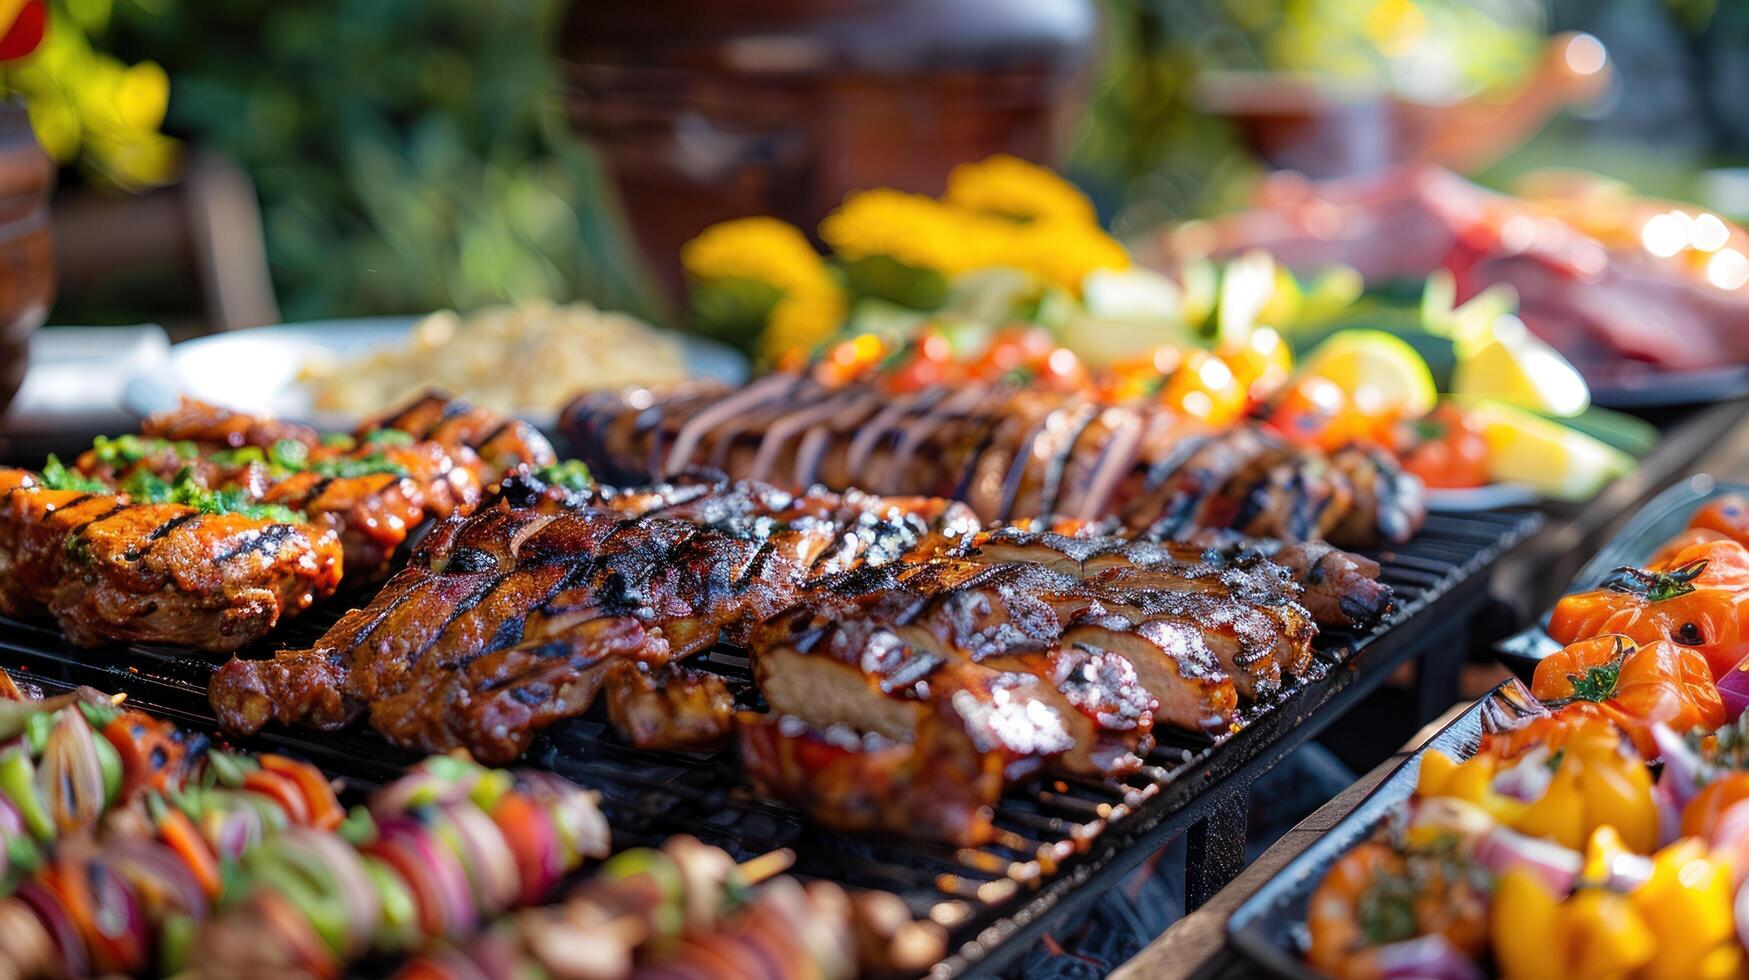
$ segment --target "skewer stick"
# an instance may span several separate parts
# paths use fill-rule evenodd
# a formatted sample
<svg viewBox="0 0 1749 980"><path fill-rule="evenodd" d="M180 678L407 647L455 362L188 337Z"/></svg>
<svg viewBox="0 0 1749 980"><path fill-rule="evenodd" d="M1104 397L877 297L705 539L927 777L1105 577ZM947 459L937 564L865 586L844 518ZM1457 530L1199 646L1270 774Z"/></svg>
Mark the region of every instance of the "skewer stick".
<svg viewBox="0 0 1749 980"><path fill-rule="evenodd" d="M795 862L795 852L789 848L780 848L748 860L738 866L738 871L747 885L754 885L790 869Z"/></svg>

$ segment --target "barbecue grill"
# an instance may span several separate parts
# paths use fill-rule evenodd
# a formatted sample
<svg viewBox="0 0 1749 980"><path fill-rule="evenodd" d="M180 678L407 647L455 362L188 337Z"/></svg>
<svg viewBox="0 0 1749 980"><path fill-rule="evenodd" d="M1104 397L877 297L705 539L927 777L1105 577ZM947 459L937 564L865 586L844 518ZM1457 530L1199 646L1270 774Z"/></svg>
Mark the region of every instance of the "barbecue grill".
<svg viewBox="0 0 1749 980"><path fill-rule="evenodd" d="M1239 731L1216 741L1164 729L1142 772L1119 781L1048 779L1008 792L997 811L997 840L979 849L845 836L814 826L786 807L751 795L732 760L719 755L654 752L630 747L593 715L552 727L534 745L527 760L598 790L620 845L651 843L682 830L744 857L781 846L795 849L797 874L890 891L950 931L949 954L930 973L942 978L993 974L1022 954L1034 939L1080 911L1174 836L1187 833L1187 902L1195 908L1242 868L1248 787L1255 778L1328 726L1402 663L1421 657L1424 683L1443 683L1467 651L1466 626L1486 600L1490 567L1543 523L1534 510L1432 516L1412 543L1373 554L1398 600L1388 620L1365 632L1324 630L1317 644L1319 669L1286 690L1270 706L1251 709ZM206 699L207 676L219 661L184 651L138 644L96 656L66 645L54 629L0 618L0 664L28 679L125 691L134 705L202 730L216 727ZM328 734L275 728L242 743L299 755L359 785L383 782L416 758L363 728ZM720 646L692 663L725 676L745 703L758 704L743 654ZM331 624L337 611L311 613L275 638L280 645L307 642Z"/></svg>

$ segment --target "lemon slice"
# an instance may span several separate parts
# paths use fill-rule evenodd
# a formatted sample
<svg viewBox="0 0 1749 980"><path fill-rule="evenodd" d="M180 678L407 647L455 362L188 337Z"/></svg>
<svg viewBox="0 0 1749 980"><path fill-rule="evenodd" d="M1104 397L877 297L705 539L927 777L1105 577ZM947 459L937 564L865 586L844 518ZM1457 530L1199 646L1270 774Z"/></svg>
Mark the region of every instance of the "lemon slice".
<svg viewBox="0 0 1749 980"><path fill-rule="evenodd" d="M1397 413L1410 418L1418 418L1434 409L1438 396L1437 386L1425 360L1413 347L1401 338L1381 330L1347 329L1333 334L1312 350L1303 363L1302 374L1325 377L1343 388L1357 408L1369 414Z"/></svg>
<svg viewBox="0 0 1749 980"><path fill-rule="evenodd" d="M1543 414L1564 418L1579 415L1590 405L1588 389L1579 372L1558 351L1532 334L1516 317L1508 315L1497 318L1488 338L1473 346L1459 344L1459 355L1452 380L1453 394L1495 399Z"/></svg>
<svg viewBox="0 0 1749 980"><path fill-rule="evenodd" d="M1509 404L1490 400L1465 401L1482 426L1490 453L1490 476L1495 481L1528 485L1552 498L1580 502L1596 495L1608 482L1633 470L1635 458L1592 437L1560 423Z"/></svg>

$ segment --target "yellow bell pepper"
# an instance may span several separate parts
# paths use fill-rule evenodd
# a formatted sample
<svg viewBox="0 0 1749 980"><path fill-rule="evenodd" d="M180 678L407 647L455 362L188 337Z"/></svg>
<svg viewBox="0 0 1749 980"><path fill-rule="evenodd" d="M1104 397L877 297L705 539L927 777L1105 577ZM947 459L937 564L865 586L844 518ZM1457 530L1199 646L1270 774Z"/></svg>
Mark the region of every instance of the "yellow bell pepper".
<svg viewBox="0 0 1749 980"><path fill-rule="evenodd" d="M1627 847L1637 853L1649 853L1658 843L1658 813L1652 794L1652 777L1643 763L1622 750L1621 739L1611 730L1573 735L1556 755L1544 759L1520 757L1507 766L1553 764L1555 768L1542 795L1528 803L1500 793L1493 786L1504 770L1496 754L1485 752L1459 763L1434 750L1424 755L1417 792L1424 797L1456 797L1478 805L1510 829L1550 839L1575 850L1583 849L1593 831L1602 825L1614 825Z"/></svg>
<svg viewBox="0 0 1749 980"><path fill-rule="evenodd" d="M1564 901L1552 894L1534 872L1513 868L1497 879L1490 919L1490 934L1496 966L1505 980L1539 980L1556 977L1584 978L1588 980L1627 980L1651 961L1658 951L1656 940L1631 901L1625 896L1600 888L1586 887Z"/></svg>
<svg viewBox="0 0 1749 980"><path fill-rule="evenodd" d="M1702 841L1690 838L1675 842L1654 855L1652 876L1628 896L1657 941L1658 957L1639 971L1640 980L1691 978L1695 980L1720 980L1743 975L1744 955L1736 939L1730 869L1711 857Z"/></svg>

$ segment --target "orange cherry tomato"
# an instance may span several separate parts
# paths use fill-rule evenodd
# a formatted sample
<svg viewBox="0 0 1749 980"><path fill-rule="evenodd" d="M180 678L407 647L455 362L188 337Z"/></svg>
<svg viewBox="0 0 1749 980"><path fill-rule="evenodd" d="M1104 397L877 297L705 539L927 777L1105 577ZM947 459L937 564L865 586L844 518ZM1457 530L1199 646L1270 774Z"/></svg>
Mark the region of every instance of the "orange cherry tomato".
<svg viewBox="0 0 1749 980"><path fill-rule="evenodd" d="M1697 727L1715 729L1725 723L1725 711L1705 657L1695 650L1662 640L1640 646L1618 634L1607 634L1573 643L1539 661L1533 680L1532 694L1546 701L1567 700L1597 703L1632 737L1641 755L1651 759L1659 754L1651 730L1653 724L1663 723L1680 732Z"/></svg>
<svg viewBox="0 0 1749 980"><path fill-rule="evenodd" d="M1714 499L1698 510L1691 518L1689 528L1698 531L1711 531L1749 547L1749 501L1743 494L1729 493Z"/></svg>
<svg viewBox="0 0 1749 980"><path fill-rule="evenodd" d="M1340 385L1321 376L1309 375L1295 380L1282 394L1268 417L1269 423L1291 441L1300 445L1334 451L1352 442L1356 434L1358 414Z"/></svg>
<svg viewBox="0 0 1749 980"><path fill-rule="evenodd" d="M1732 540L1729 536L1715 530L1690 527L1679 533L1664 544L1653 556L1647 565L1653 565L1666 563L1677 554L1696 545L1723 540Z"/></svg>
<svg viewBox="0 0 1749 980"><path fill-rule="evenodd" d="M1609 633L1620 633L1642 645L1664 640L1697 650L1705 658L1715 680L1749 655L1749 549L1733 541L1721 540L1693 545L1646 569L1619 567L1599 589L1564 597L1555 606L1548 633L1563 645Z"/></svg>
<svg viewBox="0 0 1749 980"><path fill-rule="evenodd" d="M1487 441L1480 426L1455 405L1442 404L1423 420L1398 425L1399 430L1407 430L1403 460L1404 469L1422 480L1429 488L1468 488L1482 486L1489 482L1489 459Z"/></svg>
<svg viewBox="0 0 1749 980"><path fill-rule="evenodd" d="M1749 772L1728 772L1706 784L1684 808L1681 817L1681 833L1685 836L1710 838L1718 820L1733 804L1749 798Z"/></svg>
<svg viewBox="0 0 1749 980"><path fill-rule="evenodd" d="M1209 352L1198 349L1186 351L1181 365L1167 380L1157 397L1160 403L1190 417L1216 425L1232 424L1243 415L1247 406L1246 392L1225 362Z"/></svg>
<svg viewBox="0 0 1749 980"><path fill-rule="evenodd" d="M1099 382L1099 393L1108 400L1121 403L1138 401L1152 397L1168 377L1177 371L1184 358L1183 350L1170 346L1162 346L1153 350L1114 361L1102 371Z"/></svg>
<svg viewBox="0 0 1749 980"><path fill-rule="evenodd" d="M1293 366L1293 359L1290 347L1277 331L1268 327L1258 327L1245 342L1219 351L1218 356L1226 363L1250 401L1255 403L1269 398L1287 383Z"/></svg>

